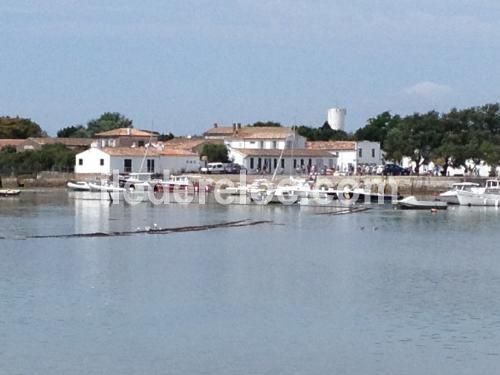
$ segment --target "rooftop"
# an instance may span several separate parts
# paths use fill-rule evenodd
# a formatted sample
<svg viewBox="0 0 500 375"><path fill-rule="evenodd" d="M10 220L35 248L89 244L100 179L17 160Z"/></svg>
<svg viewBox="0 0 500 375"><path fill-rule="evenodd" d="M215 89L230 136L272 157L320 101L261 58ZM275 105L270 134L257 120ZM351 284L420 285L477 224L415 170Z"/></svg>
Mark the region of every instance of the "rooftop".
<svg viewBox="0 0 500 375"><path fill-rule="evenodd" d="M124 136L133 137L149 137L154 136L152 137L158 136L158 134L141 130L140 129L130 128L117 128L119 129L115 129L103 132L97 133L94 135L97 137L119 137L121 136L126 137Z"/></svg>
<svg viewBox="0 0 500 375"><path fill-rule="evenodd" d="M316 150L341 151L351 151L356 150L356 142L352 141L309 141L305 143L307 149Z"/></svg>
<svg viewBox="0 0 500 375"><path fill-rule="evenodd" d="M222 135L228 137L236 138L253 139L281 139L285 138L294 134L294 132L291 128L285 127L260 127L246 126L242 127L224 126L219 126L211 128L204 133L206 135Z"/></svg>
<svg viewBox="0 0 500 375"><path fill-rule="evenodd" d="M334 156L329 152L324 150L304 149L288 149L284 150L276 149L233 149L233 151L238 152L247 156L266 157L279 157L283 153L283 157L321 157L330 158Z"/></svg>
<svg viewBox="0 0 500 375"><path fill-rule="evenodd" d="M114 156L132 156L147 157L170 156L198 156L198 154L189 150L179 149L162 149L150 147L149 148L141 147L106 147L101 150L109 155Z"/></svg>
<svg viewBox="0 0 500 375"><path fill-rule="evenodd" d="M16 146L24 142L26 140L22 139L0 139L0 149L7 146Z"/></svg>
<svg viewBox="0 0 500 375"><path fill-rule="evenodd" d="M67 146L90 146L94 140L89 138L64 138L54 137L56 138L48 137L30 137L25 140L30 140L41 145L50 144L54 144L58 143L63 144Z"/></svg>

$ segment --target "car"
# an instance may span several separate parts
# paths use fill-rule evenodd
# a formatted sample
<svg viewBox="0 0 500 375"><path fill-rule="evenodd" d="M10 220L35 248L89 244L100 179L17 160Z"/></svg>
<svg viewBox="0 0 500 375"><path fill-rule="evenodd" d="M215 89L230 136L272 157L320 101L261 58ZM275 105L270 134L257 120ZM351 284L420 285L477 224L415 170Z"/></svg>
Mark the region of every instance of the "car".
<svg viewBox="0 0 500 375"><path fill-rule="evenodd" d="M200 170L201 173L213 174L220 173L225 173L225 168L223 163L219 162L211 162L213 163L208 163L205 167L201 167Z"/></svg>
<svg viewBox="0 0 500 375"><path fill-rule="evenodd" d="M385 176L408 175L410 175L410 171L408 168L404 168L396 164L386 164L384 167L382 174Z"/></svg>
<svg viewBox="0 0 500 375"><path fill-rule="evenodd" d="M246 168L238 164L234 163L230 163L225 166L225 173L230 174L239 174L243 171L245 174L246 172Z"/></svg>

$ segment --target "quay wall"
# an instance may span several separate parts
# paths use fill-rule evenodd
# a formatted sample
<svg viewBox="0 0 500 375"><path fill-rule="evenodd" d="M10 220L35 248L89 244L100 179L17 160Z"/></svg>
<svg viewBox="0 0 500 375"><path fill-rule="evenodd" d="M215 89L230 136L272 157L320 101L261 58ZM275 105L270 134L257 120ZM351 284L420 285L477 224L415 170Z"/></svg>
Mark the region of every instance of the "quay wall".
<svg viewBox="0 0 500 375"><path fill-rule="evenodd" d="M468 181L483 184L486 178L474 177L447 177L425 176L372 176L366 175L364 176L318 176L317 184L328 184L328 186L336 187L349 185L353 187L360 186L371 187L372 191L376 190L380 183L383 187L385 193L395 193L390 190L395 187L400 195L433 195L448 190L453 183ZM211 175L202 177L210 182L213 181L217 182L222 179L226 179L236 183L240 180L240 175ZM246 178L248 184L257 179L265 178L270 179L270 176L248 175ZM275 181L279 182L283 178L288 178L284 176L277 176Z"/></svg>
<svg viewBox="0 0 500 375"><path fill-rule="evenodd" d="M432 195L447 190L450 185L457 182L469 181L473 182L484 183L485 178L473 177L446 177L424 176L318 176L318 183L334 187L349 185L354 187L362 185L367 186L372 186L372 191L375 191L381 183L386 193L392 193L391 189L393 186L397 188L397 192L402 195ZM5 188L16 188L20 187L31 188L64 187L69 180L79 179L80 180L91 180L98 176L92 175L76 175L72 173L46 172L41 172L35 177L28 176L8 177L0 177L0 187ZM199 182L211 185L223 179L231 181L236 184L240 181L240 175L198 175L202 180ZM257 179L265 178L271 180L271 175L245 175L246 181L250 183ZM276 181L286 178L288 176L277 176Z"/></svg>

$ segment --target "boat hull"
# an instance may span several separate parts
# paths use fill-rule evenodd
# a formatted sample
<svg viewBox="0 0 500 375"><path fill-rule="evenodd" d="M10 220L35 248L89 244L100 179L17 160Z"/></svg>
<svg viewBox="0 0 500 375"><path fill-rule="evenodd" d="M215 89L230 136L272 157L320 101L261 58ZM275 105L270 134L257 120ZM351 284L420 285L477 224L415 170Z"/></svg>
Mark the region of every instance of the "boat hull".
<svg viewBox="0 0 500 375"><path fill-rule="evenodd" d="M457 196L459 201L459 204L465 206L489 206L498 207L500 204L500 194L490 193L484 193L480 194L471 192L459 192Z"/></svg>

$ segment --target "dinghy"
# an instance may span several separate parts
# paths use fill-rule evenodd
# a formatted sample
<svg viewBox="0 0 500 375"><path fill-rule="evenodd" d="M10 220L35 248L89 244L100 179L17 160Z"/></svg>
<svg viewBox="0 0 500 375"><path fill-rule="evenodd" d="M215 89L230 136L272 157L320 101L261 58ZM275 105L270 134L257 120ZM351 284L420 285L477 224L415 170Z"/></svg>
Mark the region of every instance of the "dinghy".
<svg viewBox="0 0 500 375"><path fill-rule="evenodd" d="M447 209L447 203L440 201L424 201L418 200L413 195L408 197L400 200L396 202L397 206L402 209Z"/></svg>

